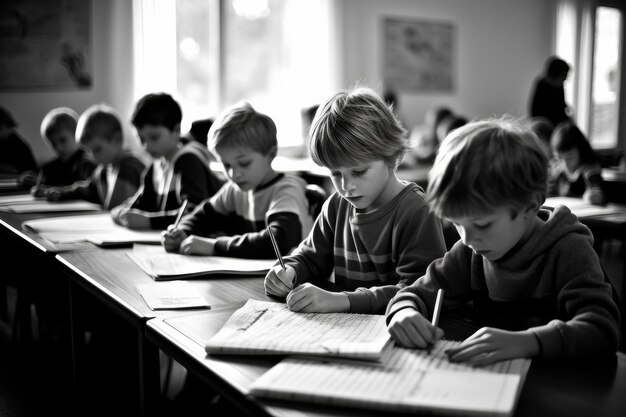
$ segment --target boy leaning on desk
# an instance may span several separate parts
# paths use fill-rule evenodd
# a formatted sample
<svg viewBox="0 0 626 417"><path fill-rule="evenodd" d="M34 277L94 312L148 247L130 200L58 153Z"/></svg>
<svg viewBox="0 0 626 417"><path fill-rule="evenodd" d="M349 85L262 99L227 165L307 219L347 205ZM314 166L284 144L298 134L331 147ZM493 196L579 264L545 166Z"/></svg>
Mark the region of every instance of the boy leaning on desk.
<svg viewBox="0 0 626 417"><path fill-rule="evenodd" d="M222 163L229 181L212 197L201 204L190 214L182 218L180 225L170 225L162 235L162 244L167 251L199 255L215 255L245 258L271 258L275 256L268 229L273 228L279 247L283 253L288 253L309 233L314 220L310 214L306 194L306 181L295 175L276 172L271 166L277 151L276 125L269 116L258 112L248 103L243 102L232 106L223 111L212 124L208 134L208 146Z"/></svg>
<svg viewBox="0 0 626 417"><path fill-rule="evenodd" d="M540 209L547 192L547 161L536 136L531 131L509 118L473 122L451 133L442 144L430 174L426 197L436 215L453 223L462 238L443 257L431 263L424 276L396 294L387 307L386 318L392 338L401 346L423 349L443 337L443 331L426 320L432 316L438 289L445 289L444 313L456 307L466 310L483 327L447 353L451 361L483 365L506 359L539 357L543 359L593 357L613 355L618 347L620 314L612 290L592 245L593 235L566 206L560 206L551 211Z"/></svg>

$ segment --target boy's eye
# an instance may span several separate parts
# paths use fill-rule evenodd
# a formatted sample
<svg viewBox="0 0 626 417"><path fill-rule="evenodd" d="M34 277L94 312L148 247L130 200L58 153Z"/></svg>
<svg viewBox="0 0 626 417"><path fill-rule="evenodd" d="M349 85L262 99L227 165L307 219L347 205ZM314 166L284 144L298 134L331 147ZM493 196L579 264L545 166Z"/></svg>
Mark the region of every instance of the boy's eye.
<svg viewBox="0 0 626 417"><path fill-rule="evenodd" d="M362 169L358 170L353 170L353 175L357 176L361 176L365 174L367 171L367 169Z"/></svg>
<svg viewBox="0 0 626 417"><path fill-rule="evenodd" d="M491 226L491 222L483 224L475 224L475 227L480 230L483 230L489 228Z"/></svg>
<svg viewBox="0 0 626 417"><path fill-rule="evenodd" d="M252 163L248 161L245 162L241 162L239 163L240 167L244 168L249 166Z"/></svg>

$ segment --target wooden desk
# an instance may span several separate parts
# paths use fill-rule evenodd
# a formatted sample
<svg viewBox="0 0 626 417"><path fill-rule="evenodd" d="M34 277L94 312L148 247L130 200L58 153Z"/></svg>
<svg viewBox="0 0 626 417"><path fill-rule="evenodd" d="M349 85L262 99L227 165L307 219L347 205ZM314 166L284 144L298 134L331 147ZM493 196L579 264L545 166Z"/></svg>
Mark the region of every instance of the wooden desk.
<svg viewBox="0 0 626 417"><path fill-rule="evenodd" d="M252 382L279 361L279 357L205 355L204 342L217 332L238 306L227 308L219 309L176 317L150 320L147 327L147 338L178 361L199 378L219 392L246 414L252 416L284 416L288 417L325 416L388 416L392 414L284 401L270 401L253 397L247 393ZM612 359L604 361L565 363L542 363L536 360L531 366L515 413L515 417L558 416L570 417L607 416L617 416L626 415L626 402L623 397L626 392L626 355L619 353ZM441 325L445 328L450 325L442 315Z"/></svg>

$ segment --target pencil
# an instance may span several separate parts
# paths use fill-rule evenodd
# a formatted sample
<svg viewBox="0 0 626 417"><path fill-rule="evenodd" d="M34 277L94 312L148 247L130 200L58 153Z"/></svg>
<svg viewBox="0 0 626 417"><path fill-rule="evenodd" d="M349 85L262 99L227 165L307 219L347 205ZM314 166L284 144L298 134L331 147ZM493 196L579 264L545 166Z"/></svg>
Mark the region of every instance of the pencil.
<svg viewBox="0 0 626 417"><path fill-rule="evenodd" d="M268 226L267 228L273 247L277 257L283 270L286 270L286 268L279 249L273 233L271 227Z"/></svg>
<svg viewBox="0 0 626 417"><path fill-rule="evenodd" d="M183 215L188 204L188 199L185 199L180 209L179 210L177 217L174 224L173 228L174 230L177 226L178 227L180 221Z"/></svg>
<svg viewBox="0 0 626 417"><path fill-rule="evenodd" d="M42 181L43 175L43 170L39 170L38 176L35 185L35 189L38 189L40 186Z"/></svg>
<svg viewBox="0 0 626 417"><path fill-rule="evenodd" d="M438 325L439 317L441 312L443 301L444 291L443 289L439 289L438 291L436 300L432 319L431 324L435 329ZM432 343L429 343L427 349L429 354L430 354L433 346Z"/></svg>

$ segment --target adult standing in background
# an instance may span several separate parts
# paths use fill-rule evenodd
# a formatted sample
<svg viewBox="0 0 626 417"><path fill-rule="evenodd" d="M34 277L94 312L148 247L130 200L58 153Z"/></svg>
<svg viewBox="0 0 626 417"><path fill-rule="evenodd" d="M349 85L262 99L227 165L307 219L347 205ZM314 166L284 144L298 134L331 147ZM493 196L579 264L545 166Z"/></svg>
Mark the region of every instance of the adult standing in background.
<svg viewBox="0 0 626 417"><path fill-rule="evenodd" d="M545 117L555 126L562 122L570 119L571 110L565 101L564 89L563 85L568 76L571 67L563 60L555 56L551 56L546 63L544 74L536 80L531 97L530 108L530 117Z"/></svg>

